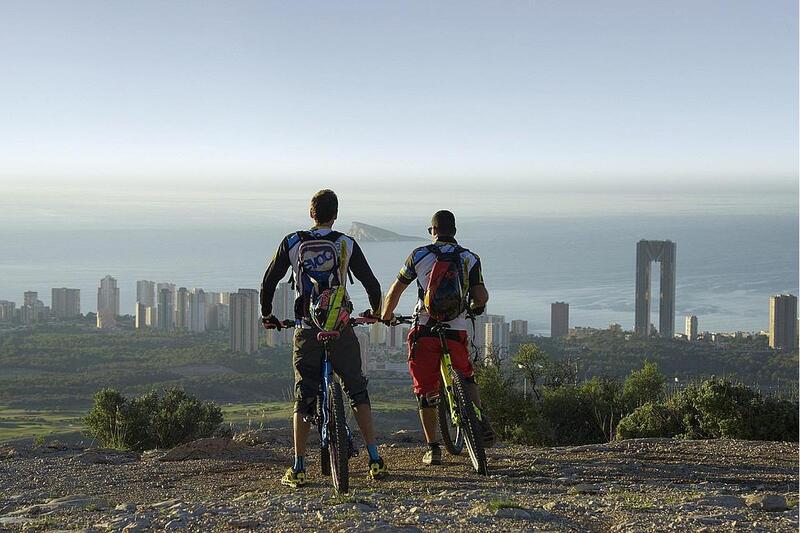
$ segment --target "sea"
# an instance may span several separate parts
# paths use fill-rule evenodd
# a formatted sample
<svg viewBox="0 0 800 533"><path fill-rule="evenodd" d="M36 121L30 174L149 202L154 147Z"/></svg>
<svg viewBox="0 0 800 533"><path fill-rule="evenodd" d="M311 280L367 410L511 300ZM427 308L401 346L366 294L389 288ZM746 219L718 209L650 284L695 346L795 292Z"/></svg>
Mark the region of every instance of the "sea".
<svg viewBox="0 0 800 533"><path fill-rule="evenodd" d="M756 331L768 329L768 297L778 293L798 293L798 216L796 195L716 195L698 200L695 195L543 194L441 198L417 202L406 197L354 194L348 200L342 197L336 228L346 232L353 220L421 238L419 242L360 243L385 291L413 248L426 243L430 214L437 208L452 208L458 218L458 241L480 256L490 299L487 312L529 321L529 332L549 335L550 303L561 300L570 304L570 325L604 328L615 322L630 330L634 322L635 249L638 239L671 240L677 244L676 330L682 330L684 315L698 315L700 331ZM82 312L95 311L98 281L108 273L119 281L122 313L134 313L136 280L144 279L219 292L258 287L266 266L283 235L308 226L306 194L203 194L117 191L66 193L51 190L45 193L20 192L0 199L0 298L20 302L24 291L35 290L48 306L52 287L80 288ZM653 267L653 323L658 324L658 267ZM366 308L366 296L358 284L350 291L357 309ZM401 300L400 311L410 312L416 292L409 289Z"/></svg>

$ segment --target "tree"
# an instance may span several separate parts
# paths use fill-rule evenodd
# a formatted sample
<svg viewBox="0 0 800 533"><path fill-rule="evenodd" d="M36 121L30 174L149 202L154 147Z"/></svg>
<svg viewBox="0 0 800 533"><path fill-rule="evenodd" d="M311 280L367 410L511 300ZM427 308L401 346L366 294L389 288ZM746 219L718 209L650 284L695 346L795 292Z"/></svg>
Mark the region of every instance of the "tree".
<svg viewBox="0 0 800 533"><path fill-rule="evenodd" d="M536 344L527 343L520 345L517 353L513 356L512 361L521 371L529 383L537 398L541 398L536 388L537 383L543 376L548 365L549 360L547 356Z"/></svg>
<svg viewBox="0 0 800 533"><path fill-rule="evenodd" d="M666 381L664 375L660 372L656 363L646 361L641 369L631 372L624 382L623 391L624 400L630 412L648 402L656 403L664 399L665 393Z"/></svg>

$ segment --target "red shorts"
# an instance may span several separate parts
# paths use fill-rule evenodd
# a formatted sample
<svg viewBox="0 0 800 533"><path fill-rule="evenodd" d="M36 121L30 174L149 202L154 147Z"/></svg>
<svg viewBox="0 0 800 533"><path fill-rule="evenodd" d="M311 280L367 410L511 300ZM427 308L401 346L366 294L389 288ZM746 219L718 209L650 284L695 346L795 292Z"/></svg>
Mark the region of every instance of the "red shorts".
<svg viewBox="0 0 800 533"><path fill-rule="evenodd" d="M416 347L413 358L409 358L409 368L413 383L414 392L418 395L423 395L438 391L440 384L440 362L442 350L439 338L430 336L421 336L417 338ZM447 343L453 367L459 371L466 378L472 377L474 372L469 356L467 331L458 331L458 340L448 338ZM408 337L409 357L412 354L415 331L420 328L410 330Z"/></svg>

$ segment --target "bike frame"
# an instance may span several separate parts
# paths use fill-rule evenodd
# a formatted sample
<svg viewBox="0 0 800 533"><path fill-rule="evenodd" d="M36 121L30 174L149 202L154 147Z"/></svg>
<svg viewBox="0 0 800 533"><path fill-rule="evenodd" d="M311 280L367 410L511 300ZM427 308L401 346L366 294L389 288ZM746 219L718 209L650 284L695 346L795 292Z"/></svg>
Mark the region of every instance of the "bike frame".
<svg viewBox="0 0 800 533"><path fill-rule="evenodd" d="M451 375L452 368L452 362L450 353L447 345L444 328L438 328L438 335L441 347L440 368L441 379L444 386L446 398L450 412L450 414L453 425L460 426L460 418L456 408L456 402ZM482 420L481 409L472 401L478 420Z"/></svg>

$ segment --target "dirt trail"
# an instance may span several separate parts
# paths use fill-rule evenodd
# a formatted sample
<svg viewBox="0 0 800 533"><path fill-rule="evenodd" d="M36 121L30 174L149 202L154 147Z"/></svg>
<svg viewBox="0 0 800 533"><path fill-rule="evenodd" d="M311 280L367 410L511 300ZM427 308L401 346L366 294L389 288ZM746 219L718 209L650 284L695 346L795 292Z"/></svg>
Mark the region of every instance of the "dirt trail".
<svg viewBox="0 0 800 533"><path fill-rule="evenodd" d="M609 444L561 448L538 448L499 445L489 452L491 476L481 478L470 471L466 457L445 457L446 465L427 468L420 463L421 451L414 434L396 434L380 448L392 473L389 479L373 483L366 478L366 455L351 460L353 475L350 495L334 496L328 481L319 474L317 452L307 459L312 485L296 492L277 483L292 457L288 436L276 430L253 440L262 443L223 450L218 458L167 462L160 461L163 451L142 455L113 452L86 452L78 448L40 449L0 447L0 531L84 529L99 531L139 531L172 529L229 531L235 529L416 531L420 530L507 531L646 531L675 529L797 531L798 450L796 444L736 441L633 440Z"/></svg>

